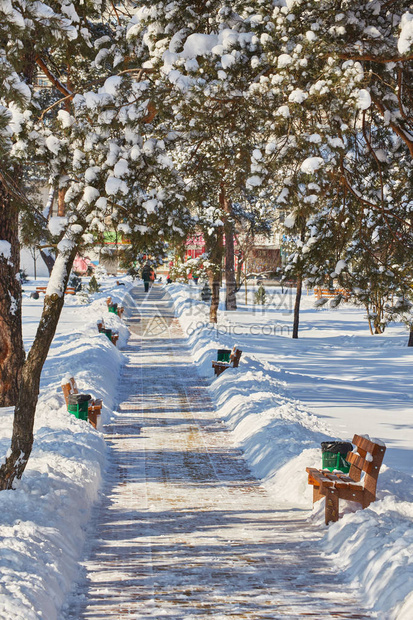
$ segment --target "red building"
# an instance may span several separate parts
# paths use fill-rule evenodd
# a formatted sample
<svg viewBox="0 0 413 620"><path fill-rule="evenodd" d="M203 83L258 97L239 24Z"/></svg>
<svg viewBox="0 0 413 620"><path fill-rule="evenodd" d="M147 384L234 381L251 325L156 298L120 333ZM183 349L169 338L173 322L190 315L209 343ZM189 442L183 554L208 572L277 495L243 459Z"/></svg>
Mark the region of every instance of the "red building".
<svg viewBox="0 0 413 620"><path fill-rule="evenodd" d="M206 252L205 243L202 233L199 234L194 236L188 239L186 243L186 252L185 259L193 258L197 258Z"/></svg>

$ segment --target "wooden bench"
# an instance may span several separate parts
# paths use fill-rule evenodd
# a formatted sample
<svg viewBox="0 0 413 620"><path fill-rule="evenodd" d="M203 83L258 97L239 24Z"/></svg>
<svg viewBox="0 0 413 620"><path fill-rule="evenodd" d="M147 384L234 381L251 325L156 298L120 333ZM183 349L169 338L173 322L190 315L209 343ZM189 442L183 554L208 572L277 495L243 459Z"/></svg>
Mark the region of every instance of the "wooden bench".
<svg viewBox="0 0 413 620"><path fill-rule="evenodd" d="M36 292L38 293L42 293L46 294L47 286L37 286L36 288ZM67 287L65 291L65 294L69 294L74 295L76 294L75 289L74 287Z"/></svg>
<svg viewBox="0 0 413 620"><path fill-rule="evenodd" d="M344 299L344 301L348 301L350 297L350 292L342 288L332 289L318 287L314 287L314 294L316 299L327 298L334 298L341 294Z"/></svg>
<svg viewBox="0 0 413 620"><path fill-rule="evenodd" d="M115 314L119 316L121 319L124 311L124 307L122 306L117 305L116 312L114 312ZM106 300L106 302L109 310L109 307L112 303L112 298L110 297L109 296Z"/></svg>
<svg viewBox="0 0 413 620"><path fill-rule="evenodd" d="M230 358L230 362L212 361L212 366L214 370L215 375L218 376L228 368L231 367L235 368L239 366L240 359L242 354L242 350L238 349L237 346L234 346L231 352Z"/></svg>
<svg viewBox="0 0 413 620"><path fill-rule="evenodd" d="M101 319L97 321L97 326L99 334L100 333L105 333L106 327L103 319ZM115 347L119 338L119 333L116 331L112 330L112 333L110 339L112 343Z"/></svg>
<svg viewBox="0 0 413 620"><path fill-rule="evenodd" d="M94 428L97 428L97 421L98 417L101 413L102 405L103 404L102 399L94 399L88 402L88 420ZM71 377L68 382L61 385L62 390L66 401L66 406L68 406L68 399L70 394L79 394L75 379Z"/></svg>
<svg viewBox="0 0 413 620"><path fill-rule="evenodd" d="M346 459L350 464L350 469L348 474L312 468L306 468L308 475L308 483L313 486L313 503L324 497L326 498L325 509L325 523L338 521L339 515L339 498L359 502L366 509L376 498L376 489L378 476L386 448L384 444L374 442L362 436L354 435L352 442L356 448L347 454Z"/></svg>

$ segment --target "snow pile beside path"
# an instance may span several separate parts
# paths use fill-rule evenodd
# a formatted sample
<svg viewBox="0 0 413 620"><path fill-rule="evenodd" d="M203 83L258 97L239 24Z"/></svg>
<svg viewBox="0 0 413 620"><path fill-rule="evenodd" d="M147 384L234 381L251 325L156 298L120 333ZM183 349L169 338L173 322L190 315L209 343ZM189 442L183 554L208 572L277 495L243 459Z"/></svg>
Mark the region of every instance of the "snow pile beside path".
<svg viewBox="0 0 413 620"><path fill-rule="evenodd" d="M44 402L40 402L33 452L23 478L15 484L16 490L2 492L0 499L2 517L0 567L1 578L0 617L15 620L34 620L41 617L53 620L58 618L58 611L76 573L78 557L84 542L84 528L88 521L92 504L97 500L105 457L105 446L102 436L94 431L87 422L80 421L61 410L53 411L54 425L50 426L50 412ZM5 447L5 436L9 440L12 417L0 409L1 448Z"/></svg>
<svg viewBox="0 0 413 620"><path fill-rule="evenodd" d="M380 487L386 489L379 492L379 496L384 498L371 504L369 508L346 514L336 523L330 525L322 543L325 552L331 554L338 570L344 570L353 582L360 585L365 599L369 607L380 612L380 617L401 620L411 620L413 612L413 490L410 477L385 468L380 473ZM400 478L404 478L406 485L403 494L407 499L396 498L389 490L394 485L400 485ZM320 521L325 515L318 509Z"/></svg>
<svg viewBox="0 0 413 620"><path fill-rule="evenodd" d="M318 465L320 443L329 437L328 430L317 418L306 411L298 401L294 401L283 395L284 383L265 372L265 365L260 367L259 361L251 356L247 356L248 366L238 369L229 369L214 381L210 387L210 392L216 403L219 414L233 432L233 436L237 444L243 451L251 469L256 477L261 479L272 495L277 497L279 501L306 508L310 505L312 496L305 473L305 467L309 464Z"/></svg>
<svg viewBox="0 0 413 620"><path fill-rule="evenodd" d="M87 422L77 419L67 412L60 386L63 378L74 375L80 392L103 398L102 422L108 422L113 414L117 380L124 356L104 334L99 334L96 325L97 319L104 318L106 326L119 329L121 342L127 342L128 331L117 316L108 313L104 293L99 293L91 304L81 305L75 299L68 299L63 311L62 319L43 370L35 422L33 451L22 479L15 482L15 490L0 492L1 527L0 580L0 617L12 620L35 620L41 617L50 620L57 620L62 603L76 575L77 565L85 539L85 532L93 504L97 500L106 458L106 447L103 436ZM0 412L0 456L2 461L9 448L12 426L12 408L2 408ZM118 300L128 304L126 289ZM35 309L40 313L42 304ZM32 317L33 327L37 317Z"/></svg>
<svg viewBox="0 0 413 620"><path fill-rule="evenodd" d="M306 410L300 402L291 397L293 393L288 383L292 378L274 363L260 360L260 343L254 339L254 355L243 352L241 363L238 369L229 369L214 380L211 365L218 348L231 348L235 344L241 348L247 339L240 324L235 322L236 313L220 314L218 326L208 325L208 306L199 300L200 290L177 284L168 286L189 347L200 374L210 382L210 394L215 400L219 414L233 432L234 440L243 451L254 474L259 477L278 501L312 510L312 488L307 483L306 466L320 467L320 441L334 436L319 418ZM351 502L340 501L341 520L328 526L324 526L324 501L318 502L308 518L318 530L326 530L320 544L322 552L329 554L337 569L346 572L350 581L358 588L366 605L386 619L409 620L413 615L413 477L383 465L379 477L378 500L367 509L361 511L359 505ZM380 363L380 356L371 356L371 364ZM232 320L237 329L229 329ZM283 347L290 339L283 338ZM260 320L256 313L253 321Z"/></svg>

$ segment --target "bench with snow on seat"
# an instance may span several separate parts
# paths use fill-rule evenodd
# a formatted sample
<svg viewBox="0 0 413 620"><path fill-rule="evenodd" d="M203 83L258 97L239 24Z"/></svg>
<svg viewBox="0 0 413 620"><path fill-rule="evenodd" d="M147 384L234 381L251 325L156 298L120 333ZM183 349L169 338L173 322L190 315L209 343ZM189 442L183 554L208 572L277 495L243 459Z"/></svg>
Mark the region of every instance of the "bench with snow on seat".
<svg viewBox="0 0 413 620"><path fill-rule="evenodd" d="M42 293L46 294L47 286L37 286L36 288L36 292L38 293ZM67 287L65 291L65 294L75 295L76 293L75 288L73 287Z"/></svg>
<svg viewBox="0 0 413 620"><path fill-rule="evenodd" d="M103 319L99 319L97 323L98 332L101 333L105 334L115 347L117 343L117 342L119 338L119 332L116 331L110 328L105 328L105 324Z"/></svg>
<svg viewBox="0 0 413 620"><path fill-rule="evenodd" d="M339 498L360 503L366 509L376 498L376 491L378 476L386 449L385 445L378 440L373 441L366 437L354 435L352 442L355 448L347 454L346 459L350 464L350 469L348 474L337 471L331 472L325 469L306 468L308 475L308 483L313 486L313 503L325 497L325 523L338 521L339 515Z"/></svg>
<svg viewBox="0 0 413 620"><path fill-rule="evenodd" d="M232 350L230 354L229 360L228 362L222 361L212 361L212 366L214 370L215 375L218 376L228 368L232 367L236 369L239 365L240 359L242 354L242 350L241 350L235 345Z"/></svg>
<svg viewBox="0 0 413 620"><path fill-rule="evenodd" d="M97 421L98 417L101 413L103 403L102 399L93 399L88 402L88 420L91 425L95 428L97 428ZM80 394L75 380L72 376L67 382L62 383L61 387L64 395L67 408L69 404L69 396L72 394Z"/></svg>

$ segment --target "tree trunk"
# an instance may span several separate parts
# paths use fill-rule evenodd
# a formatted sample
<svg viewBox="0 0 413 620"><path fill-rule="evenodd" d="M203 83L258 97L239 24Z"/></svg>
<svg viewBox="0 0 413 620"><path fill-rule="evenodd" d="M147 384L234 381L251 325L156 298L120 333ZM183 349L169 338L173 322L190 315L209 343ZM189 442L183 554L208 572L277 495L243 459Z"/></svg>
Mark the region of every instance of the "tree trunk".
<svg viewBox="0 0 413 620"><path fill-rule="evenodd" d="M66 190L65 188L62 188L58 190L58 201L57 216L59 217L63 217L65 216L66 208L65 200Z"/></svg>
<svg viewBox="0 0 413 620"><path fill-rule="evenodd" d="M21 283L18 275L20 266L20 247L18 237L18 207L5 184L0 179L0 407L13 406L17 401L21 372L25 357L22 335L22 325L21 304L22 300Z"/></svg>
<svg viewBox="0 0 413 620"><path fill-rule="evenodd" d="M210 266L207 272L209 284L211 290L210 321L212 323L217 323L218 310L222 273L223 239L222 229L220 228L215 230L214 234L210 235L205 232L204 235Z"/></svg>
<svg viewBox="0 0 413 620"><path fill-rule="evenodd" d="M237 309L236 296L235 260L234 241L234 224L232 206L229 200L227 198L223 187L220 192L219 201L222 209L226 212L227 216L225 220L224 233L225 231L225 271L226 289L225 310L229 311L233 311Z"/></svg>
<svg viewBox="0 0 413 620"><path fill-rule="evenodd" d="M210 313L210 323L217 323L218 309L219 305L220 287L220 278L218 274L210 272L209 277L209 284L212 294L211 298Z"/></svg>
<svg viewBox="0 0 413 620"><path fill-rule="evenodd" d="M300 275L297 279L297 287L295 303L294 309L293 332L292 338L298 338L299 318L300 304L302 293L302 278Z"/></svg>
<svg viewBox="0 0 413 620"><path fill-rule="evenodd" d="M242 271L244 263L244 258L243 258L240 253L238 256L236 274L236 292L239 292L242 286Z"/></svg>
<svg viewBox="0 0 413 620"><path fill-rule="evenodd" d="M375 327L374 334L380 334L384 333L385 329L384 316L384 304L383 299L379 297L379 294L376 295L375 311L376 315L374 321L374 329Z"/></svg>
<svg viewBox="0 0 413 620"><path fill-rule="evenodd" d="M50 276L52 272L54 266L55 260L51 254L46 250L40 250L40 254L48 270Z"/></svg>
<svg viewBox="0 0 413 620"><path fill-rule="evenodd" d="M413 346L413 326L411 326L410 329L408 344L409 347Z"/></svg>
<svg viewBox="0 0 413 620"><path fill-rule="evenodd" d="M225 236L225 268L226 290L225 309L228 311L233 311L237 310L236 292L237 288L235 276L234 261L234 229L233 222L227 222L225 228L226 229Z"/></svg>
<svg viewBox="0 0 413 620"><path fill-rule="evenodd" d="M46 295L42 314L34 341L23 367L21 375L20 387L14 415L13 432L11 443L11 451L5 462L0 469L0 490L11 489L15 478L21 478L31 453L33 442L33 429L38 398L41 372L53 340L64 303L64 292L66 288L70 272L77 251L75 247L68 256L59 256L56 261L55 268L58 273L66 274L62 277L62 294Z"/></svg>
<svg viewBox="0 0 413 620"><path fill-rule="evenodd" d="M247 279L247 261L245 261L244 281L245 287L245 304L247 307L248 303L248 298Z"/></svg>

